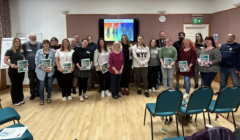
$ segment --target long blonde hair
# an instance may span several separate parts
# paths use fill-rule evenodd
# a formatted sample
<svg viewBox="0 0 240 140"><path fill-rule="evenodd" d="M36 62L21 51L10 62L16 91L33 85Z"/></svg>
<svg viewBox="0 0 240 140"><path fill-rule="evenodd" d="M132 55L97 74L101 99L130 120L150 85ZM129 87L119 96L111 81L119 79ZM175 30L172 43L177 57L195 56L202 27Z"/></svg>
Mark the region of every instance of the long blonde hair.
<svg viewBox="0 0 240 140"><path fill-rule="evenodd" d="M13 50L14 53L16 53L16 50L15 41L18 40L20 41L19 51L22 52L23 52L22 46L21 43L21 39L17 37L16 36L13 40L12 45L13 46L9 49Z"/></svg>
<svg viewBox="0 0 240 140"><path fill-rule="evenodd" d="M71 48L69 40L65 38L64 40L63 38L60 50L61 52L64 51L64 42L65 40L69 43L68 47L68 51L71 51Z"/></svg>

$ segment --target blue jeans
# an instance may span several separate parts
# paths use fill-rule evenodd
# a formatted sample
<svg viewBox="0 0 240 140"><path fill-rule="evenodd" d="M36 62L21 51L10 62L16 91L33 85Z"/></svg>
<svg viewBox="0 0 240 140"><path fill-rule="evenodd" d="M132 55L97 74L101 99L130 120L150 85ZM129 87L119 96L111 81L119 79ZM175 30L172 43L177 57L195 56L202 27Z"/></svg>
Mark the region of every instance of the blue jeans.
<svg viewBox="0 0 240 140"><path fill-rule="evenodd" d="M110 73L111 83L111 87L112 97L115 97L113 96L118 95L120 86L121 79L121 75L117 74L114 74Z"/></svg>
<svg viewBox="0 0 240 140"><path fill-rule="evenodd" d="M233 85L238 86L240 86L239 79L239 74L234 73L234 70L235 72L236 68L230 68L220 67L220 91L226 87L227 85L227 81L229 76L231 77L233 84Z"/></svg>
<svg viewBox="0 0 240 140"><path fill-rule="evenodd" d="M45 76L44 81L39 80L39 89L40 99L43 100L44 100L44 89L46 86L46 82L47 84L47 88L48 86L47 91L47 98L50 98L51 97L52 87L53 80L53 76L49 77Z"/></svg>
<svg viewBox="0 0 240 140"><path fill-rule="evenodd" d="M189 93L190 91L191 84L190 81L190 77L188 76L183 76L184 81L184 85L186 89L186 93Z"/></svg>
<svg viewBox="0 0 240 140"><path fill-rule="evenodd" d="M195 85L198 85L199 77L199 67L197 59L195 62L194 71L194 79ZM204 85L203 80L201 77L201 86L203 86Z"/></svg>
<svg viewBox="0 0 240 140"><path fill-rule="evenodd" d="M95 72L95 68L94 64L92 64L91 71L91 73L89 77L88 78L88 86L90 84L94 84L93 77L93 75L92 77L94 70Z"/></svg>
<svg viewBox="0 0 240 140"><path fill-rule="evenodd" d="M217 73L218 72L208 72L206 73L202 72L200 73L203 80L205 86L207 86L211 87L211 84Z"/></svg>

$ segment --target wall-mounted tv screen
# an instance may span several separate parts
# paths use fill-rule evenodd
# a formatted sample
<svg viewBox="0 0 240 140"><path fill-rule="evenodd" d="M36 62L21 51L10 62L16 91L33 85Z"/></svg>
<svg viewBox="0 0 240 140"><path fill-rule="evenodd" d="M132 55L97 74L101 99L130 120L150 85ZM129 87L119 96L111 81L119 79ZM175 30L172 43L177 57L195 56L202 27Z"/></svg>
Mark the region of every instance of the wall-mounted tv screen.
<svg viewBox="0 0 240 140"><path fill-rule="evenodd" d="M137 41L137 38L136 38L138 34L139 23L137 19L99 19L99 36L100 38L104 38L105 41L120 41L123 34L126 34L128 37L130 41Z"/></svg>

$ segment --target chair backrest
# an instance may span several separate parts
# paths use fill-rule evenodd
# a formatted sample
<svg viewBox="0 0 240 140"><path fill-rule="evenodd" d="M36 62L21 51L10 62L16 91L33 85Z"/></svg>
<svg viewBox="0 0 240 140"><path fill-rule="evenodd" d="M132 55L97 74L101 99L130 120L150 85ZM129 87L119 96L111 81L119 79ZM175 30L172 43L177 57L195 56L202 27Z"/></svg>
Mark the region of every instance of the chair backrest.
<svg viewBox="0 0 240 140"><path fill-rule="evenodd" d="M236 140L240 140L240 127L239 127L233 132L236 138Z"/></svg>
<svg viewBox="0 0 240 140"><path fill-rule="evenodd" d="M231 108L235 108L238 109L238 107L240 104L240 87L232 85L230 86L229 86L225 88L220 92L216 101L216 103L214 109L214 110L217 109Z"/></svg>
<svg viewBox="0 0 240 140"><path fill-rule="evenodd" d="M209 106L211 102L213 95L213 91L210 87L204 86L202 86L198 88L190 95L187 107L186 114L188 110L194 110L203 109L207 109Z"/></svg>
<svg viewBox="0 0 240 140"><path fill-rule="evenodd" d="M158 95L156 102L155 112L154 116L157 112L178 112L180 109L182 103L183 97L183 95L181 91L180 90L172 89L168 89L163 91Z"/></svg>

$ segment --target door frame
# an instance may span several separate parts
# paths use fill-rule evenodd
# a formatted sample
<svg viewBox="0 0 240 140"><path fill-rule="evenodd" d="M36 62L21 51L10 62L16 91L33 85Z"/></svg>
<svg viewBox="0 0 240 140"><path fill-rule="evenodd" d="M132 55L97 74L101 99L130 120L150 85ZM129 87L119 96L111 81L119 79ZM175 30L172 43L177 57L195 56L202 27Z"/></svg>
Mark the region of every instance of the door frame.
<svg viewBox="0 0 240 140"><path fill-rule="evenodd" d="M211 28L210 23L198 24L187 23L183 23L183 33L185 29L185 25L189 25L187 26L192 25L190 26L194 25L196 27L201 27L208 26L208 31L209 29L208 35L210 35L211 29L210 31Z"/></svg>

